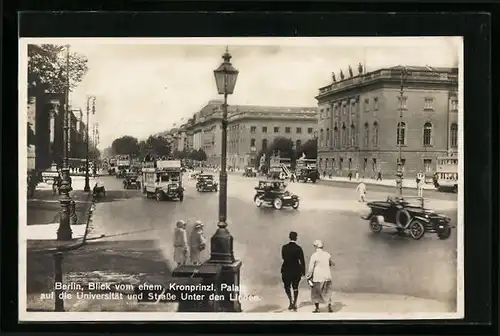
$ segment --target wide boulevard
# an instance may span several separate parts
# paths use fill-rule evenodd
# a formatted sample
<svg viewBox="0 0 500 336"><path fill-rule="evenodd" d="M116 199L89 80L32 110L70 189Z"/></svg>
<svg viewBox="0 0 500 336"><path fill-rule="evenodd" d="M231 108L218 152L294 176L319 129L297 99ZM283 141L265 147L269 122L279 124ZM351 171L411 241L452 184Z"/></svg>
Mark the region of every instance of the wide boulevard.
<svg viewBox="0 0 500 336"><path fill-rule="evenodd" d="M299 232L298 243L303 247L307 262L313 251L312 241L320 238L336 264L333 271L335 291L362 293L392 293L453 302L456 291L456 258L457 236L455 229L448 240L441 241L432 233L418 241L396 235L389 229L377 236L371 233L367 222L359 217L368 210L365 204L357 202L356 185L338 184L325 182L320 184L288 183L288 190L299 195L301 202L299 210L285 209L280 211L265 207L259 208L252 202L258 178L246 178L234 172L229 176L228 201L229 229L234 237L235 257L243 261L241 277L242 286L248 292L261 293L272 287L280 284L281 245L287 242L289 230ZM185 173L184 184L186 191L184 201L159 201L148 199L138 190L124 190L121 179L109 176L100 177L107 189L107 196L96 207L92 237L104 236L103 240L121 241L126 240L153 240L168 260L173 251L172 238L176 220L182 219L191 224L196 220L203 221L207 238L211 237L217 227L219 194L214 192L196 192L195 183ZM455 225L457 221L457 206L456 195L426 191L428 206L450 217ZM387 195L394 192L394 188L368 186L368 200L386 199ZM416 190L404 190L407 195L415 194ZM210 255L207 248L206 259Z"/></svg>

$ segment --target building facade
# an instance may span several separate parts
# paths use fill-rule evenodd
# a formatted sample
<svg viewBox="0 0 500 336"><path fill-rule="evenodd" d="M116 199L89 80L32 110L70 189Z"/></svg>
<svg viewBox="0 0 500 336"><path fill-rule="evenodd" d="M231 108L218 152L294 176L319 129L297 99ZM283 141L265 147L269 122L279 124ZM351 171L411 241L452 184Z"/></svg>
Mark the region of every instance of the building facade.
<svg viewBox="0 0 500 336"><path fill-rule="evenodd" d="M64 95L46 93L43 89L32 86L28 87L28 99L27 106L28 122L34 134L34 143L27 149L28 153L28 170L34 169L39 171L44 170L50 167L52 163L61 164L63 156L63 136L64 116L63 109L65 102ZM73 151L80 147L85 138L84 132L86 128L82 127L81 114L81 110L69 109L71 110L68 116L69 126L69 140L70 158ZM78 151L75 155L81 156L81 151Z"/></svg>
<svg viewBox="0 0 500 336"><path fill-rule="evenodd" d="M399 134L401 134L401 154L405 175L414 175L421 170L429 177L435 172L437 157L444 156L450 151L457 151L458 142L458 68L445 68L407 67L407 75L401 80L402 67L394 67L361 74L335 82L328 86L320 88L317 98L319 111L318 126L318 162L320 171L337 176L345 176L350 172L358 171L362 177L375 177L379 171L387 178L394 178L399 154ZM403 95L401 99L401 87L403 87Z"/></svg>
<svg viewBox="0 0 500 336"><path fill-rule="evenodd" d="M247 165L254 165L258 151L272 144L273 140L278 137L283 137L291 139L298 146L313 138L318 124L318 115L316 107L283 107L240 105L229 105L228 110L227 149L227 165L242 168ZM192 136L192 144L189 148L196 150L202 148L207 155L207 163L213 165L219 165L221 160L222 120L222 101L214 100L208 103L200 112L196 113L186 126L186 136L188 145Z"/></svg>

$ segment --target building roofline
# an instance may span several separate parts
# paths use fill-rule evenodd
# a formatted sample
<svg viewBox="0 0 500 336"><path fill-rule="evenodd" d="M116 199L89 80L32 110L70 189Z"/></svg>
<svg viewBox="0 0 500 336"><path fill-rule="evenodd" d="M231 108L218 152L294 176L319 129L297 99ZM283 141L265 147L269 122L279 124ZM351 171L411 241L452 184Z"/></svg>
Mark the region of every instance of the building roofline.
<svg viewBox="0 0 500 336"><path fill-rule="evenodd" d="M441 73L452 73L450 74L458 73L458 67L432 67L432 70L424 66L401 66L399 65L397 66L380 68L372 71L350 77L347 77L341 80L334 82L335 84L339 84L354 79L362 77L367 77L374 74L382 71L399 70L405 67L409 71L427 72L432 73L432 72ZM333 83L320 87L319 90L328 89Z"/></svg>

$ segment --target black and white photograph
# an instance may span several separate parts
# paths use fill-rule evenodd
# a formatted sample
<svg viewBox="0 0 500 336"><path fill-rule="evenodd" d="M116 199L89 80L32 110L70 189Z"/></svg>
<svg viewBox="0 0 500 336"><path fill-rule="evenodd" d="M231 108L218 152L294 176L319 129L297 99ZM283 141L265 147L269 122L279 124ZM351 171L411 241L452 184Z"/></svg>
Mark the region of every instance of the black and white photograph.
<svg viewBox="0 0 500 336"><path fill-rule="evenodd" d="M463 41L461 37L412 37L81 38L19 38L19 321L116 321L361 320L458 319L464 317L463 138Z"/></svg>

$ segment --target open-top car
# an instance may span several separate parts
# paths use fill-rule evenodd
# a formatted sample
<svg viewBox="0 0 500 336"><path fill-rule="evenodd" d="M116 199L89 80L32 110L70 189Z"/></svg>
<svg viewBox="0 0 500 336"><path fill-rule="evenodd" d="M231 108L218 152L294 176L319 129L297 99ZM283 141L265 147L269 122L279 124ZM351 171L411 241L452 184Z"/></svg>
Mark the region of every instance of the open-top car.
<svg viewBox="0 0 500 336"><path fill-rule="evenodd" d="M257 176L257 172L255 168L251 167L246 167L244 172L243 175L245 177L255 177Z"/></svg>
<svg viewBox="0 0 500 336"><path fill-rule="evenodd" d="M439 239L443 240L449 238L451 234L451 229L455 227L451 225L451 219L432 210L424 208L422 198L414 198L419 204L412 204L409 198L388 197L386 201L373 201L366 204L370 209L370 213L366 216L362 216L362 218L369 221L370 230L375 233L380 233L384 227L394 229L401 233L406 233L416 240L420 239L427 233L436 233Z"/></svg>
<svg viewBox="0 0 500 336"><path fill-rule="evenodd" d="M140 182L138 173L130 172L125 175L125 179L123 181L123 185L125 189L141 189L141 184Z"/></svg>
<svg viewBox="0 0 500 336"><path fill-rule="evenodd" d="M200 174L198 177L196 185L196 189L200 192L208 191L212 191L217 192L218 188L218 185L214 178L214 176L210 174Z"/></svg>
<svg viewBox="0 0 500 336"><path fill-rule="evenodd" d="M282 181L259 181L258 187L255 187L256 193L254 197L254 201L257 207L261 207L263 204L267 204L272 205L275 209L280 210L284 207L291 207L296 210L299 206L299 197L293 194L286 190L286 184Z"/></svg>

